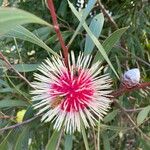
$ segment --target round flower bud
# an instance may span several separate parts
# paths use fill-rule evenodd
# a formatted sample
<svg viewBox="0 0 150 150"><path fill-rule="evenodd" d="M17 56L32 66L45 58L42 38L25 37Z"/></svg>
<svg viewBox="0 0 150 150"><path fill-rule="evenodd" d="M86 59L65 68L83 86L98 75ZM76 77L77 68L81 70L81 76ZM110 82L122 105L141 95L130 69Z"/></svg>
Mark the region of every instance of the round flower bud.
<svg viewBox="0 0 150 150"><path fill-rule="evenodd" d="M131 69L125 72L123 76L122 83L126 86L130 88L131 88L138 85L140 81L140 72L138 68L133 68L135 69Z"/></svg>

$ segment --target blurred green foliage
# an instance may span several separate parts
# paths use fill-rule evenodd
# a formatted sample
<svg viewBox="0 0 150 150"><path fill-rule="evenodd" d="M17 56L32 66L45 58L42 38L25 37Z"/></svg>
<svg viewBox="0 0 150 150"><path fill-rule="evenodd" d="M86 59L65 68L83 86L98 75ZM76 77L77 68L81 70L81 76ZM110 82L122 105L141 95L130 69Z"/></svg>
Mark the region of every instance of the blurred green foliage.
<svg viewBox="0 0 150 150"><path fill-rule="evenodd" d="M141 81L150 81L150 10L150 5L148 0L103 0L102 3L108 12L114 19L118 27L118 29L129 26L120 40L114 43L113 47L107 54L116 71L120 76L129 68L133 68L138 67L141 72ZM125 94L117 99L121 106L126 109L128 114L143 132L139 133L133 126L124 114L116 105L112 104L111 110L100 125L100 146L102 150L128 150L149 150L150 148L149 142L144 138L143 133L150 137L150 123L149 108L150 102L148 89L144 90L140 90ZM30 38L28 41L24 35L22 38L15 38L14 34L8 32L5 36L0 34L0 50L14 66L16 70L22 73L31 83L33 79L33 73L37 71L37 66L46 58L52 55L47 48L41 46L41 43L38 46L37 41L42 41L50 47L55 52L59 53L61 48L53 28L36 24L26 24L22 26L28 30L30 35L34 35L39 39L32 43ZM34 117L35 113L31 106L31 96L29 92L31 89L24 81L17 76L15 72L11 69L0 59L0 129L17 123L15 117L19 111L23 109L27 110L24 117L24 120ZM47 123L45 124L40 122L40 118L36 118L31 122L13 129L11 129L4 131L0 131L0 150L37 150L48 149L48 147L56 143L58 133L53 134L52 123ZM68 43L75 31L79 23L78 19L73 14L66 0L54 0L59 23L63 37L66 43ZM7 6L14 7L25 10L35 15L52 24L51 17L44 0L9 0ZM84 142L81 133L76 133L73 135L63 135L60 145L60 149L65 149L84 150ZM77 36L71 45L69 50L74 50L77 55L79 51L84 51L86 36L86 32L81 28ZM104 24L100 36L97 36L102 45L105 46L106 39L116 30L106 17L104 17ZM86 130L90 149L94 150L95 140L97 137L97 128ZM108 72L113 79L113 89L117 89L119 86L119 82L112 70L105 61L102 62L106 69L102 72ZM90 25L92 19L89 15L86 20L87 24ZM4 119L3 116L14 116L14 117ZM94 54L97 50L97 47L92 48ZM72 0L71 3L76 4L76 0ZM3 0L0 0L0 5L3 5ZM102 11L97 7L99 13ZM99 54L98 59L102 58ZM52 133L53 135L53 139L51 139Z"/></svg>

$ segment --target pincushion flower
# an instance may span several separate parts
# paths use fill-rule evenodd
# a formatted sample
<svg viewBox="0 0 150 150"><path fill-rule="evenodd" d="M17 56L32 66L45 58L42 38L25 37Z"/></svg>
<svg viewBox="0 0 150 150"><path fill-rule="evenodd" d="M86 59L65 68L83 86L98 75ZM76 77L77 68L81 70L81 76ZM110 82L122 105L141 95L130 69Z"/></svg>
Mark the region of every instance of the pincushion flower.
<svg viewBox="0 0 150 150"><path fill-rule="evenodd" d="M61 58L56 57L52 57L52 60L47 59L38 69L43 75L35 73L35 80L32 84L35 89L31 92L33 95L32 99L34 104L33 107L38 110L38 114L42 114L42 119L40 120L47 122L52 121L54 125L53 124L54 129L59 130L63 127L67 133L71 133L75 131L81 131L81 121L85 128L95 125L96 121L103 118L107 111L109 107L110 103L109 95L111 91L110 88L111 86L110 81L111 81L108 75L100 75L102 67L100 67L100 62L95 63L90 67L91 60L91 56L85 56L81 53L78 57L76 62L75 56L72 51L68 59L69 63L69 68L67 68Z"/></svg>

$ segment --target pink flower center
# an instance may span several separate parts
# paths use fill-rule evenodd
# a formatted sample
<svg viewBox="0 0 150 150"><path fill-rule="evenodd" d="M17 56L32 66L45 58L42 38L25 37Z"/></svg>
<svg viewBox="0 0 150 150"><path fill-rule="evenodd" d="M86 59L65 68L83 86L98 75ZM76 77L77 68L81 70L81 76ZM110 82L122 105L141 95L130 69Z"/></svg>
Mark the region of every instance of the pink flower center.
<svg viewBox="0 0 150 150"><path fill-rule="evenodd" d="M93 93L94 95L94 90L93 85L92 78L85 70L81 69L79 70L81 71L75 71L73 75L71 75L71 73L64 71L58 79L57 84L56 83L52 83L51 86L51 95L58 97L61 97L58 95L64 95L60 103L61 107L61 109L67 111L67 112L74 111L80 111L78 110L83 109L88 106L87 105L92 99ZM56 100L55 97L54 100Z"/></svg>

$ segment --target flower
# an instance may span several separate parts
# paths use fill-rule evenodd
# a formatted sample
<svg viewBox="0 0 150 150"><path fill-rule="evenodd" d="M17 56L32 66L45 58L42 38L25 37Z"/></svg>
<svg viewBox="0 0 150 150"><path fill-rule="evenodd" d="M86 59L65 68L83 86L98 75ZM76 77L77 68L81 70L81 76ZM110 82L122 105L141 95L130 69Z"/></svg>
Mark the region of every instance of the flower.
<svg viewBox="0 0 150 150"><path fill-rule="evenodd" d="M32 99L34 103L33 107L39 110L38 114L42 114L42 119L40 120L47 122L52 121L54 125L53 126L55 130L60 130L63 126L66 133L71 133L75 131L81 131L81 121L85 128L92 126L94 126L96 121L103 118L103 116L107 111L111 102L109 98L111 84L110 83L111 81L108 75L100 75L102 67L100 67L100 62L95 63L90 67L91 60L92 56L85 56L81 53L78 57L76 62L75 60L75 56L72 51L68 58L69 64L69 68L67 68L61 58L55 57L53 55L52 60L47 59L43 64L37 68L42 74L42 75L35 73L35 80L32 84L35 89L30 93L33 94Z"/></svg>

